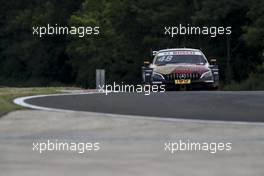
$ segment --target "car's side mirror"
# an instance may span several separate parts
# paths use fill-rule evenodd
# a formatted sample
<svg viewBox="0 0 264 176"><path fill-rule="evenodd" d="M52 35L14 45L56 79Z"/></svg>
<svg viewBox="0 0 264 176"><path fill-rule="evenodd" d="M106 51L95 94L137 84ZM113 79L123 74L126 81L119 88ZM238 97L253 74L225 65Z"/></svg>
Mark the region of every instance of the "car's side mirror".
<svg viewBox="0 0 264 176"><path fill-rule="evenodd" d="M155 55L159 52L157 51L153 51L152 54L153 56L157 56Z"/></svg>
<svg viewBox="0 0 264 176"><path fill-rule="evenodd" d="M217 65L217 59L210 59L210 64L213 65Z"/></svg>

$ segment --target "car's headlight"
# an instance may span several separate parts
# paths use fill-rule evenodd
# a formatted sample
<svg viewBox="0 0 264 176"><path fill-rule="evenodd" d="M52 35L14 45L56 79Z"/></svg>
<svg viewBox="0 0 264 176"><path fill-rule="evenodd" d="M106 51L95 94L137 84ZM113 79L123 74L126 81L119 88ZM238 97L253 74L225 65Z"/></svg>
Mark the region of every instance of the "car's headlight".
<svg viewBox="0 0 264 176"><path fill-rule="evenodd" d="M155 81L164 80L164 76L162 74L155 72L153 72L152 76L152 80Z"/></svg>
<svg viewBox="0 0 264 176"><path fill-rule="evenodd" d="M201 75L201 79L213 79L213 75L211 71L210 70L206 72Z"/></svg>

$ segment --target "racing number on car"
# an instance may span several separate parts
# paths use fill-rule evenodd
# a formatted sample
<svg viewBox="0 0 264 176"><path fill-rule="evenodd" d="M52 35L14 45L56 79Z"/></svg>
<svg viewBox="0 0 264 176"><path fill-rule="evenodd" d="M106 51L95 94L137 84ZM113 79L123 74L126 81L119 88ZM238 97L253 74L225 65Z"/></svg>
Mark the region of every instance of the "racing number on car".
<svg viewBox="0 0 264 176"><path fill-rule="evenodd" d="M159 58L158 59L159 62L163 62L166 56L163 56Z"/></svg>
<svg viewBox="0 0 264 176"><path fill-rule="evenodd" d="M159 62L165 62L163 61L167 62L170 62L172 60L173 56L171 55L167 55L169 56L163 56L159 58L158 59Z"/></svg>
<svg viewBox="0 0 264 176"><path fill-rule="evenodd" d="M171 55L170 55L166 57L165 60L166 62L170 62L172 60L173 56Z"/></svg>

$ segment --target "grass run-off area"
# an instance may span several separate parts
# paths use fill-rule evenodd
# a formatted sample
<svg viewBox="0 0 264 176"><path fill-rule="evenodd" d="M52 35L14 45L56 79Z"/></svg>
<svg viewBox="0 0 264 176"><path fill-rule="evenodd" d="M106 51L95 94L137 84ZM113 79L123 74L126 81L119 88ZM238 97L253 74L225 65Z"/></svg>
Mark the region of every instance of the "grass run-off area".
<svg viewBox="0 0 264 176"><path fill-rule="evenodd" d="M23 109L24 108L13 103L13 100L18 97L29 96L33 95L48 94L62 93L63 90L70 90L77 89L79 88L67 87L41 87L23 88L16 88L7 87L3 88L0 88L0 116L2 116L2 115L15 110Z"/></svg>

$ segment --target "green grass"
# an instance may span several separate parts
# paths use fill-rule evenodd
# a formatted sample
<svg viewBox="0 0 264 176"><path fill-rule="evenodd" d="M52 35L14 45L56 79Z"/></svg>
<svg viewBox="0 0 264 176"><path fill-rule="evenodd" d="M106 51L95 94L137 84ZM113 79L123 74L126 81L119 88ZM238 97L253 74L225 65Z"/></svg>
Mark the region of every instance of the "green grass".
<svg viewBox="0 0 264 176"><path fill-rule="evenodd" d="M61 93L62 90L70 90L77 89L79 88L67 87L43 87L25 88L12 88L8 87L6 88L0 88L0 116L1 116L9 112L16 110L24 109L24 108L13 103L13 99L17 98L18 97L28 96L35 95L44 94L48 94Z"/></svg>
<svg viewBox="0 0 264 176"><path fill-rule="evenodd" d="M224 86L223 90L232 91L253 91L264 90L264 74L251 74L249 78L244 81L240 83L238 83L234 82L228 85Z"/></svg>
<svg viewBox="0 0 264 176"><path fill-rule="evenodd" d="M223 90L241 91L244 90L251 91L256 90L264 90L264 63L261 65L259 65L254 73L251 73L247 79L239 83L233 82L231 84L224 86Z"/></svg>

